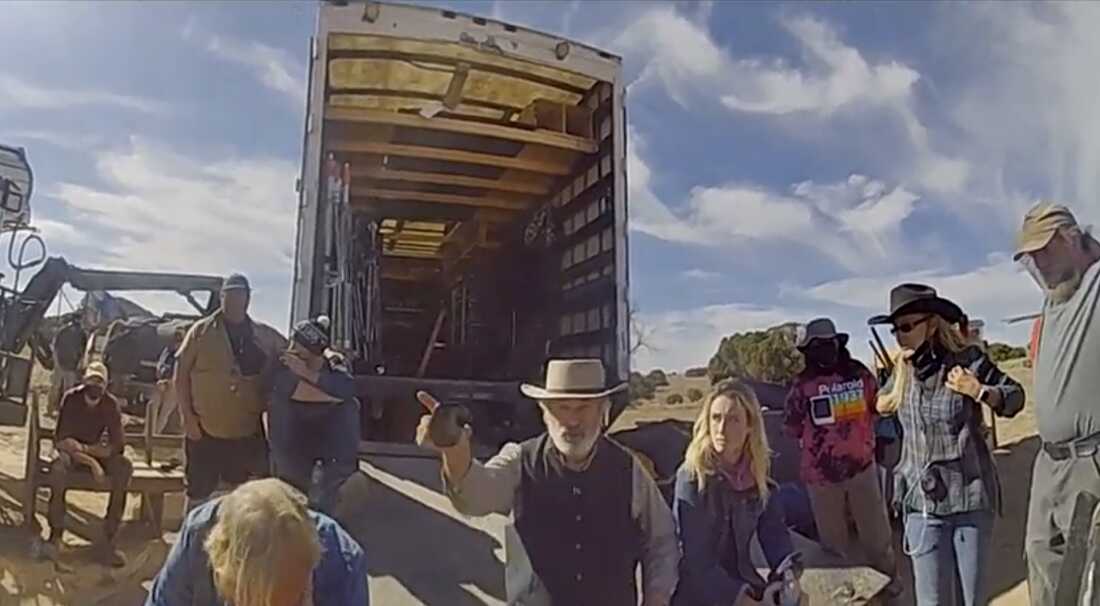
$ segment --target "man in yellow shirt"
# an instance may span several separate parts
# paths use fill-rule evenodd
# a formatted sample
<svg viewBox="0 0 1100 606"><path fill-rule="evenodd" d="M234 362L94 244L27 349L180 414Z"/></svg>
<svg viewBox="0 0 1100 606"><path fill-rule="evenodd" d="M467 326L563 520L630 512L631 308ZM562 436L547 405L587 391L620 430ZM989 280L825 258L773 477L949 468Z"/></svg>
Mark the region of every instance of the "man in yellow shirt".
<svg viewBox="0 0 1100 606"><path fill-rule="evenodd" d="M263 387L264 377L285 345L274 331L253 322L248 313L251 297L250 283L243 275L235 274L225 280L221 294L221 309L194 324L180 346L175 377L178 402L184 424L186 461L185 474L189 509L210 498L221 482L233 487L243 483L254 475L266 475L268 470L266 442L261 419L267 403Z"/></svg>

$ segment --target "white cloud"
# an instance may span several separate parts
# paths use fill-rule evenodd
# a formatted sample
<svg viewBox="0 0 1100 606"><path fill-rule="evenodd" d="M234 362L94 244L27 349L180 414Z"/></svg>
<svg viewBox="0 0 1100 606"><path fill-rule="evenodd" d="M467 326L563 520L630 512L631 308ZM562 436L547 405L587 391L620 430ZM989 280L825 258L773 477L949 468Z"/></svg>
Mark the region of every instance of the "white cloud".
<svg viewBox="0 0 1100 606"><path fill-rule="evenodd" d="M827 24L811 17L801 16L781 20L781 24L801 45L807 57L808 69L795 68L780 60L766 62L755 60L742 60L735 63L737 69L730 76L729 89L722 97L722 102L732 109L753 113L784 114L799 112L814 112L827 115L852 104L888 105L904 101L920 76L915 70L896 62L869 64L857 50L844 44Z"/></svg>
<svg viewBox="0 0 1100 606"><path fill-rule="evenodd" d="M681 277L691 280L708 281L715 280L721 277L721 274L714 272L697 268L694 268L681 272Z"/></svg>
<svg viewBox="0 0 1100 606"><path fill-rule="evenodd" d="M579 13L582 6L581 0L571 0L567 8L562 12L561 23L561 32L568 37L572 32L574 20Z"/></svg>
<svg viewBox="0 0 1100 606"><path fill-rule="evenodd" d="M730 60L723 50L719 48L702 25L677 12L674 7L665 5L644 12L632 23L626 26L618 37L611 42L611 47L629 58L642 58L645 66L631 87L644 87L660 83L667 95L686 107L688 93L699 94L709 85L722 84L721 75L730 69Z"/></svg>
<svg viewBox="0 0 1100 606"><path fill-rule="evenodd" d="M965 272L954 273L935 269L884 276L863 276L823 283L804 290L788 289L787 296L792 300L807 299L860 311L867 317L888 311L889 290L900 283L911 282L926 283L936 288L941 295L958 303L970 317L984 319L991 340L1003 339L1021 343L1021 334L1026 335L1026 329L1008 327L1002 321L1007 318L1036 311L1041 307L1041 294L1031 279L1006 257L995 254L985 264Z"/></svg>
<svg viewBox="0 0 1100 606"><path fill-rule="evenodd" d="M1100 27L1100 5L1085 3L1014 4L996 5L971 5L956 16L942 15L944 27L984 31L983 37L951 36L952 45L945 50L960 57L974 74L951 92L944 104L952 125L963 133L961 149L979 167L979 181L971 192L978 203L971 207L997 221L1005 229L1015 229L1027 205L1037 196L1052 196L1072 205L1090 223L1100 220L1100 117L1095 103L1100 96L1100 82L1093 75L1100 52L1100 39L1094 34Z"/></svg>
<svg viewBox="0 0 1100 606"><path fill-rule="evenodd" d="M1017 344L1027 343L1029 323L1007 325L1003 319L1037 310L1040 304L1040 293L1027 275L1018 271L1010 259L992 256L986 264L966 272L954 273L938 270L928 270L885 276L851 278L824 283L806 289L785 286L781 303L770 305L726 304L638 315L640 322L651 331L650 342L653 349L639 351L634 362L634 368L642 371L658 368L677 370L706 365L722 338L738 332L761 330L788 322L805 322L814 317L827 316L835 321L839 330L851 334L849 347L854 356L865 361L871 360L866 321L869 317L887 310L890 289L903 282L915 281L933 285L944 296L958 303L972 318L985 320L986 339ZM879 331L883 339L889 339L889 333Z"/></svg>
<svg viewBox="0 0 1100 606"><path fill-rule="evenodd" d="M666 241L697 246L742 248L765 243L808 248L852 271L906 266L912 256L902 248L905 243L901 227L919 202L919 197L901 186L890 188L882 182L855 173L840 183L822 184L806 181L793 185L786 194L755 186L736 184L693 188L683 203L670 205L658 197L653 188L652 173L644 157L647 139L630 129L632 144L628 150L628 171L632 229Z"/></svg>
<svg viewBox="0 0 1100 606"><path fill-rule="evenodd" d="M76 133L46 130L22 130L18 131L7 132L0 134L0 141L11 144L26 141L36 141L71 151L86 151L91 148L100 146L104 142L103 138L97 135L88 133Z"/></svg>
<svg viewBox="0 0 1100 606"><path fill-rule="evenodd" d="M121 268L223 275L237 270L250 274L257 286L257 315L281 328L289 308L289 282L297 204L292 184L297 167L291 162L276 159L231 157L212 160L184 157L154 143L134 137L128 149L97 153L96 168L104 186L66 182L43 187L45 194L62 202L70 219L64 222L53 218L42 226L50 238L59 237L64 248L72 249L94 235L94 249L80 251L73 263Z"/></svg>
<svg viewBox="0 0 1100 606"><path fill-rule="evenodd" d="M738 304L726 304L701 307L692 309L640 314L639 321L652 332L650 339L651 349L641 349L633 363L635 369L645 371L658 367L670 370L682 370L693 367L705 366L716 351L722 338L741 331L765 329L806 315L806 311L790 308L766 307Z"/></svg>
<svg viewBox="0 0 1100 606"><path fill-rule="evenodd" d="M273 91L283 95L297 108L304 110L307 93L307 80L306 67L289 52L259 42L203 33L195 20L188 20L180 31L183 38L189 40L199 39L206 50L221 59L245 68L264 86Z"/></svg>
<svg viewBox="0 0 1100 606"><path fill-rule="evenodd" d="M55 110L89 106L104 107L113 107L150 114L162 114L167 112L167 106L161 102L142 97L94 89L49 86L30 82L10 74L0 73L0 111L16 109Z"/></svg>
<svg viewBox="0 0 1100 606"><path fill-rule="evenodd" d="M76 226L66 222L54 220L48 218L34 217L33 226L39 230L39 234L49 247L61 247L65 249L83 248L95 245L95 240L92 236Z"/></svg>
<svg viewBox="0 0 1100 606"><path fill-rule="evenodd" d="M871 64L855 49L844 44L828 24L808 16L797 16L781 19L780 24L801 46L806 57L806 67L796 67L783 59L735 58L717 44L705 27L711 11L704 4L693 19L680 13L673 6L661 6L644 13L614 41L613 46L646 59L646 65L637 81L639 85L662 84L666 93L682 104L687 105L685 91L715 96L727 107L736 111L777 115L804 112L826 115L859 103L892 107L907 100L920 75L909 66L893 61Z"/></svg>
<svg viewBox="0 0 1100 606"><path fill-rule="evenodd" d="M943 155L935 147L915 110L915 90L922 76L914 68L895 60L870 61L857 49L844 43L830 24L810 16L798 15L783 17L778 24L800 45L804 60L798 65L782 57L736 57L716 43L706 27L711 12L704 6L691 19L670 6L660 6L643 13L615 39L612 46L628 57L645 64L633 86L644 89L657 86L683 107L695 109L699 101L716 102L734 112L767 116L777 119L806 116L823 121L841 113L854 118L854 111L876 110L895 117L908 137L906 153L911 155L897 175L911 187L939 194L957 194L963 191L972 170L967 159ZM802 124L792 132L799 137L808 135Z"/></svg>

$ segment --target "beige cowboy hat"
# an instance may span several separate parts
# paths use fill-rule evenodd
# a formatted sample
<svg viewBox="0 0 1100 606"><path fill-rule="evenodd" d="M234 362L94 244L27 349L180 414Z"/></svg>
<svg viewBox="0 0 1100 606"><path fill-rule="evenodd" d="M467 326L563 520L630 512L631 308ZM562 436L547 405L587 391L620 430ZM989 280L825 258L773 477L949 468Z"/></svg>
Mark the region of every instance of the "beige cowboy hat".
<svg viewBox="0 0 1100 606"><path fill-rule="evenodd" d="M547 365L545 386L521 384L521 392L527 397L538 400L587 399L600 399L625 390L628 384L623 383L607 388L605 369L600 359L570 359L568 360L550 360Z"/></svg>

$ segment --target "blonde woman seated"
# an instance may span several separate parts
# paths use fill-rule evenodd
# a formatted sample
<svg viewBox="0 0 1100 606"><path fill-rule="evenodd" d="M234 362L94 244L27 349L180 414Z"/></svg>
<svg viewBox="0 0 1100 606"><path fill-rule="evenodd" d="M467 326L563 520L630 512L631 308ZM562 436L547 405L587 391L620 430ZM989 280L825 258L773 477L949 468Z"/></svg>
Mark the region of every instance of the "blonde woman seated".
<svg viewBox="0 0 1100 606"><path fill-rule="evenodd" d="M243 484L224 497L203 504L188 515L179 538L154 582L145 606L369 606L367 566L360 545L334 521L323 514L308 510L305 496L289 485L277 479L264 479Z"/></svg>
<svg viewBox="0 0 1100 606"><path fill-rule="evenodd" d="M694 425L693 437L676 478L674 512L683 552L680 568L680 582L672 603L676 606L702 606L774 603L782 585L779 581L766 581L757 572L750 555L751 540L756 535L773 572L794 552L779 500L771 497L770 454L760 406L752 389L738 381L726 380L717 384L702 409ZM796 581L788 591L794 594L796 603L801 593Z"/></svg>

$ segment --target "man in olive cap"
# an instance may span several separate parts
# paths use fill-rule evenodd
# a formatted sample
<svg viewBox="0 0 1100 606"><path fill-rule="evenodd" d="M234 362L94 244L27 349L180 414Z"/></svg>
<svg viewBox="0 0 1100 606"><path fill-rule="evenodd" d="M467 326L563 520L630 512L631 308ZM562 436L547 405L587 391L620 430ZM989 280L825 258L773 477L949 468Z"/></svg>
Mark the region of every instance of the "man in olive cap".
<svg viewBox="0 0 1100 606"><path fill-rule="evenodd" d="M100 486L111 488L102 540L96 544L96 554L99 559L115 567L125 566L125 558L113 547L125 508L128 488L134 467L124 454L124 437L119 400L108 391L108 370L102 362L94 362L88 365L81 384L66 393L62 399L56 432L55 457L51 463L48 480L51 490L48 519L50 526L50 533L45 553L49 558L56 558L61 545L64 527L68 486L75 475L89 472Z"/></svg>
<svg viewBox="0 0 1100 606"><path fill-rule="evenodd" d="M179 349L175 376L177 397L186 436L185 444L186 464L185 468L186 490L189 509L210 498L220 483L235 486L267 471L267 446L261 421L267 402L264 391L264 377L271 372L279 352L285 349L285 342L273 331L251 319L248 312L251 299L251 289L247 277L234 273L223 282L220 309L192 326Z"/></svg>
<svg viewBox="0 0 1100 606"><path fill-rule="evenodd" d="M1026 541L1031 599L1033 606L1055 604L1055 593L1063 561L1074 506L1078 493L1089 492L1100 496L1100 411L1095 394L1100 392L1100 322L1097 317L1100 288L1100 245L1064 206L1040 202L1027 213L1017 240L1015 259L1026 267L1045 294L1034 376L1034 397L1042 448L1035 461Z"/></svg>

